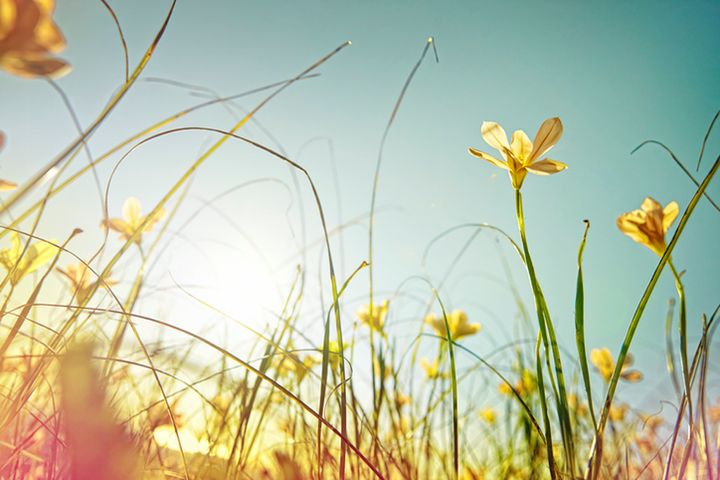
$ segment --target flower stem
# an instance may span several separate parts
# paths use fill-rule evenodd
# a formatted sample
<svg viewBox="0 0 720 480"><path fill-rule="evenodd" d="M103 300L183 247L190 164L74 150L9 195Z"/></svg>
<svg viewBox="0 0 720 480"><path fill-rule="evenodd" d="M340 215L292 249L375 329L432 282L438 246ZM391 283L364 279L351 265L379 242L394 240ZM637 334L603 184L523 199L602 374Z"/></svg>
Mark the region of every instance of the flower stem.
<svg viewBox="0 0 720 480"><path fill-rule="evenodd" d="M533 293L540 332L540 334L548 362L551 349L554 366L555 378L548 363L548 372L552 385L557 378L556 401L566 459L565 464L571 476L575 473L575 452L571 426L563 371L557 339L545 299L538 281L529 250L526 233L522 197L520 190L516 189L515 193L517 221L525 258L525 262ZM541 401L546 432L549 467L552 479L556 477L554 455L552 449L551 434L547 406ZM541 398L545 398L544 384L538 378ZM537 369L539 378L542 373L542 368L538 364ZM535 358L539 362L539 355Z"/></svg>

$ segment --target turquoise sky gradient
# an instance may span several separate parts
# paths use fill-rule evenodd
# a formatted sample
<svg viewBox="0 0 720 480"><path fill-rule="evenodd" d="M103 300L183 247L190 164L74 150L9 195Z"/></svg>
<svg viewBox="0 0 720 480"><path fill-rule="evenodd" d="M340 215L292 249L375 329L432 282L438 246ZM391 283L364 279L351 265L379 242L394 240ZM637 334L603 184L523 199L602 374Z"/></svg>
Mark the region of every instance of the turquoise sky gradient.
<svg viewBox="0 0 720 480"><path fill-rule="evenodd" d="M638 207L647 194L664 204L675 199L684 209L695 188L660 148L649 146L632 156L629 152L645 139L663 140L700 179L720 152L720 133L712 135L699 173L693 171L707 126L720 105L719 4L715 2L432 2L428 1L364 2L192 2L179 0L174 19L144 75L206 86L225 96L292 77L347 39L354 43L318 70L322 76L295 84L256 116L262 125L249 125L244 134L274 147L278 141L290 157L304 165L316 180L332 227L365 214L369 209L372 175L383 129L402 85L430 35L435 36L440 62L428 56L414 79L387 142L378 198L375 273L380 297L390 296L411 275L424 275L438 283L471 231L459 231L434 246L425 266L421 257L430 240L450 227L469 222L491 222L517 238L512 191L506 174L465 153L468 145L487 150L478 130L483 120L496 120L508 130L523 129L532 137L544 118L560 116L566 131L550 157L568 163L569 170L549 178L530 176L523 187L530 245L557 326L567 350L574 350L573 312L577 249L585 217L592 222L585 258L588 347L609 346L615 353L657 258L616 231L615 216ZM291 190L277 183L262 183L226 197L216 206L249 235L276 270L274 278L234 227L216 211L206 210L180 238L173 239L155 272L158 285L201 285L204 298L258 326L270 320L262 307L270 284L277 279L285 293L293 275L298 245L318 240L320 229L307 185L300 179L308 237L302 238L294 187L286 166L253 149L230 142L199 171L181 218L186 218L206 200L243 182L264 177L279 177ZM114 26L99 1L59 0L57 19L69 42L65 57L75 70L58 82L68 94L84 126L92 120L123 79L122 55ZM8 146L0 155L0 176L21 182L73 139L76 132L56 93L43 82L20 80L0 74L0 128L7 133ZM512 251L488 232L479 236L440 293L451 307L464 309L484 326L483 333L466 341L467 346L482 354L512 339L512 321L517 314L497 252L502 252L522 293L530 301L528 284ZM120 168L110 190L110 214L117 215L124 198L135 194L149 209L215 137L194 132L157 141L133 154ZM716 251L720 219L707 201L701 201L674 254L675 264L685 271L691 329L696 339L702 313L711 313L720 299L720 259ZM140 81L93 139L89 149L97 155L154 121L201 100L184 89ZM640 325L632 351L648 380L626 390L649 396L668 391L663 365L663 324L667 300L675 294L669 271L663 278ZM100 239L98 194L90 176L54 201L40 232L63 239L76 224L87 230L77 248L89 254ZM112 1L128 38L132 69L157 29L170 2ZM366 222L333 239L334 255L344 252L342 272L347 276L367 255ZM394 300L390 323L395 336L413 339L424 303L403 296ZM184 314L178 321L203 329L212 316L192 309L184 295L160 293L148 311ZM187 119L181 124L229 129L235 121L226 109L215 106ZM346 321L367 295L366 274L361 274L346 295ZM316 299L320 249L307 253L308 297ZM318 343L322 339L316 300L307 300L306 334ZM430 294L423 284L411 281L402 291L426 302ZM112 164L98 171L104 188ZM716 179L708 193L720 200L720 186ZM325 140L302 146L317 137L332 139L333 157ZM251 108L261 96L241 100L242 107ZM332 168L333 161L339 178L339 204ZM330 290L322 288L327 306Z"/></svg>

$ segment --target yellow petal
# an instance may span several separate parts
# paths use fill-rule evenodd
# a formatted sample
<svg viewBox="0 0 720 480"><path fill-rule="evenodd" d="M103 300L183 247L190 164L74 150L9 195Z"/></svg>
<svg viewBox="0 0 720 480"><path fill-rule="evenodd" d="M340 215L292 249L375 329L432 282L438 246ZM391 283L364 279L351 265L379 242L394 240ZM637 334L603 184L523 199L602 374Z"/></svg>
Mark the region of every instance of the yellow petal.
<svg viewBox="0 0 720 480"><path fill-rule="evenodd" d="M23 243L18 233L13 231L10 235L11 246L9 252L10 255L13 259L13 263L17 261L24 248Z"/></svg>
<svg viewBox="0 0 720 480"><path fill-rule="evenodd" d="M638 227L645 222L643 212L633 211L619 216L616 221L616 224L620 231L630 237L636 242L647 245L649 244L649 237Z"/></svg>
<svg viewBox="0 0 720 480"><path fill-rule="evenodd" d="M55 6L55 0L34 0L36 4L40 9L42 13L49 16L54 12Z"/></svg>
<svg viewBox="0 0 720 480"><path fill-rule="evenodd" d="M494 424L496 420L497 416L495 411L493 408L489 407L485 408L479 412L480 417L485 421L490 424Z"/></svg>
<svg viewBox="0 0 720 480"><path fill-rule="evenodd" d="M521 130L518 130L513 133L512 138L511 149L515 156L522 162L529 157L533 149L533 145L529 138L525 132Z"/></svg>
<svg viewBox="0 0 720 480"><path fill-rule="evenodd" d="M646 212L650 213L661 210L662 208L661 204L651 197L646 197L641 205L641 209Z"/></svg>
<svg viewBox="0 0 720 480"><path fill-rule="evenodd" d="M11 32L15 25L15 21L17 12L14 0L0 0L0 42Z"/></svg>
<svg viewBox="0 0 720 480"><path fill-rule="evenodd" d="M548 158L535 162L525 166L525 169L534 174L541 175L549 175L557 173L566 169L567 165L561 162L549 159Z"/></svg>
<svg viewBox="0 0 720 480"><path fill-rule="evenodd" d="M628 368L632 366L634 362L634 358L632 354L628 353L625 358L622 365L623 369Z"/></svg>
<svg viewBox="0 0 720 480"><path fill-rule="evenodd" d="M609 380L615 367L615 362L608 348L596 349L591 349L590 356L590 360L606 382Z"/></svg>
<svg viewBox="0 0 720 480"><path fill-rule="evenodd" d="M527 162L531 163L545 154L557 143L561 136L563 131L562 121L557 117L556 117L545 120L538 131L533 142L533 150Z"/></svg>
<svg viewBox="0 0 720 480"><path fill-rule="evenodd" d="M71 68L68 63L60 59L49 57L32 58L30 57L22 57L10 55L0 57L0 67L10 73L25 78L46 77L58 78L69 72Z"/></svg>
<svg viewBox="0 0 720 480"><path fill-rule="evenodd" d="M122 212L123 218L128 225L134 230L141 224L142 220L141 209L141 205L138 199L134 197L129 197L124 203L122 208Z"/></svg>
<svg viewBox="0 0 720 480"><path fill-rule="evenodd" d="M56 53L62 51L66 46L64 37L56 24L49 18L43 18L38 24L35 29L35 41L39 44L46 48L47 52Z"/></svg>
<svg viewBox="0 0 720 480"><path fill-rule="evenodd" d="M640 371L636 370L629 370L621 373L621 378L626 381L631 383L635 383L640 381L643 379L643 375Z"/></svg>
<svg viewBox="0 0 720 480"><path fill-rule="evenodd" d="M470 154L474 156L482 159L500 168L508 169L508 165L503 161L496 158L488 154L471 147L468 150Z"/></svg>
<svg viewBox="0 0 720 480"><path fill-rule="evenodd" d="M509 148L507 136L503 128L498 124L494 122L486 122L481 125L481 133L484 140L490 145L505 155L502 147Z"/></svg>
<svg viewBox="0 0 720 480"><path fill-rule="evenodd" d="M663 231L667 232L669 228L679 213L679 206L676 201L671 201L663 210L663 222L662 220L663 227Z"/></svg>
<svg viewBox="0 0 720 480"><path fill-rule="evenodd" d="M17 188L17 184L8 180L0 179L0 191L9 191L13 190Z"/></svg>
<svg viewBox="0 0 720 480"><path fill-rule="evenodd" d="M59 249L56 246L46 242L39 242L32 245L27 249L25 257L23 259L25 265L23 269L23 274L29 274L36 270L48 262L57 254Z"/></svg>
<svg viewBox="0 0 720 480"><path fill-rule="evenodd" d="M111 218L101 222L101 227L109 229L128 236L132 234L133 230L128 223L121 219L117 218Z"/></svg>

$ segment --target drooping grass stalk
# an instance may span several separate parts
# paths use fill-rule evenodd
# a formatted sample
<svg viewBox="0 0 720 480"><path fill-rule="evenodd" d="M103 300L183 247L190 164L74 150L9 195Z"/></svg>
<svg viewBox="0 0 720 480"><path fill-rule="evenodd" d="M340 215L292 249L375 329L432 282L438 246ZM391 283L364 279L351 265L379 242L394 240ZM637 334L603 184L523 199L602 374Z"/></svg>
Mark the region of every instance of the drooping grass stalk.
<svg viewBox="0 0 720 480"><path fill-rule="evenodd" d="M517 220L528 274L533 292L540 331L540 335L546 354L546 360L550 362L551 352L557 384L556 401L566 459L565 464L571 476L575 474L575 451L567 401L567 396L563 370L556 336L545 300L539 284L529 250L526 234L521 190L515 189L515 195ZM548 454L551 473L554 479L554 458L551 445ZM549 368L548 374L552 384L555 378ZM544 385L540 391L540 396L545 397ZM538 372L541 377L542 370L538 364Z"/></svg>
<svg viewBox="0 0 720 480"><path fill-rule="evenodd" d="M720 110L718 110L710 123L702 142L698 157L696 168L698 172L702 161L706 146L708 140L711 133L716 122L720 116Z"/></svg>
<svg viewBox="0 0 720 480"><path fill-rule="evenodd" d="M578 357L581 367L582 376L589 409L594 428L597 428L597 423L595 415L589 371L585 340L584 323L584 290L582 260L584 250L590 225L589 221L585 219L585 227L581 243L578 252L578 268L576 292L575 303L575 316L576 342L578 353Z"/></svg>
<svg viewBox="0 0 720 480"><path fill-rule="evenodd" d="M415 75L422 63L431 46L435 49L433 41L433 37L429 37L418 60L413 67L406 80L395 103L387 124L382 136L378 153L373 180L368 223L368 262L369 266L368 270L369 294L368 307L371 315L375 312L373 275L374 271L374 245L373 241L375 212L380 173L383 157L384 148L391 128L394 122L405 95ZM379 415L377 404L377 382L375 376L375 370L373 364L375 357L375 350L373 329L371 327L370 332L371 366L371 383L373 403L373 415ZM437 61L437 53L434 49L436 56Z"/></svg>
<svg viewBox="0 0 720 480"><path fill-rule="evenodd" d="M145 315L125 312L114 309L84 306L83 310L92 313L106 313L120 315L128 314L136 320L140 320L172 330L184 335L200 343L221 354L264 380L286 397L294 402L335 434L352 451L359 456L365 465L380 479L384 478L376 467L349 438L343 436L341 431L328 421L292 392L260 370L229 351L198 334L164 321ZM37 303L36 307L58 307L64 305L45 303ZM157 371L156 367L151 367L151 370Z"/></svg>
<svg viewBox="0 0 720 480"><path fill-rule="evenodd" d="M317 412L322 416L324 411L325 405L324 399L326 395L327 384L327 380L330 364L329 351L330 343L330 310L328 310L328 316L324 323L324 334L322 348L322 356L323 354L320 391L321 402ZM323 478L323 470L324 464L322 454L322 431L320 426L318 426L317 435L317 444L318 478ZM368 266L367 262L363 261L343 284L338 292L338 298L339 298L357 273ZM337 354L340 355L339 362L344 365L344 358L341 352ZM334 311L334 304L331 310Z"/></svg>
<svg viewBox="0 0 720 480"><path fill-rule="evenodd" d="M136 276L126 299L124 309L132 312L140 296L141 290L144 284L148 260L159 244L160 240L177 213L185 198L189 190L190 183L188 183L171 210L146 254L140 244L138 247L141 259L141 263ZM119 350L123 340L129 318L126 317L120 321L111 339L107 355L108 357L112 358L116 356ZM111 374L112 363L107 363L105 371L105 377Z"/></svg>
<svg viewBox="0 0 720 480"><path fill-rule="evenodd" d="M47 192L45 196L26 209L11 222L8 226L12 228L16 227L37 209L41 207L51 198L65 189L86 173L93 170L97 165L106 160L123 148L164 127L198 110L223 102L257 93L284 85L293 79L289 79L260 87L226 97L206 101L180 111L164 119L149 126L128 138L96 158L89 164L81 168ZM54 176L59 179L65 171L71 164L71 160L81 151L77 149L70 155L69 160L62 165ZM315 78L319 74L310 74L298 79L298 81L306 79ZM4 237L7 233L8 229L1 229L0 238Z"/></svg>
<svg viewBox="0 0 720 480"><path fill-rule="evenodd" d="M547 443L543 430L540 426L531 409L511 382L500 372L486 360L475 353L466 347L454 341L453 344L454 348L460 349L470 355L477 360L483 365L491 370L511 391L514 397L520 405L528 418L535 431L543 443Z"/></svg>
<svg viewBox="0 0 720 480"><path fill-rule="evenodd" d="M608 384L608 389L601 413L599 422L589 457L586 478L591 479L598 478L599 470L602 460L602 443L605 426L609 417L609 412L620 377L623 365L643 313L662 272L683 232L686 225L699 201L703 196L705 191L720 167L720 155L716 160L693 196L681 218L677 228L655 269L637 306L630 322L618 356L615 368Z"/></svg>
<svg viewBox="0 0 720 480"><path fill-rule="evenodd" d="M129 79L129 58L127 45L125 37L121 25L117 16L115 12L112 7L108 4L106 0L100 0L104 6L108 11L112 18L115 24L118 31L118 35L120 40L124 56L124 69L125 83L128 83Z"/></svg>
<svg viewBox="0 0 720 480"><path fill-rule="evenodd" d="M156 216L173 195L186 183L195 171L206 159L230 137L232 132L215 131L224 135L191 166L179 180L145 218L145 220L117 252L99 275L100 280L108 277L112 269L120 258L139 237L149 221ZM256 112L297 79L302 78L334 55L349 44L345 43L340 46L301 73L296 77L280 87L257 106L242 120L235 126L234 130L239 129ZM99 281L70 317L64 323L51 343L49 347L54 349L73 324L99 285ZM38 375L45 367L45 362L40 362L31 372L23 388L14 399L12 411L16 409L30 393ZM333 297L336 298L336 286L330 253L328 250ZM130 324L133 331L141 346L148 361L152 366L152 361L149 354L140 340L134 325ZM141 142L128 151L118 164L140 145L157 137L173 132L164 132ZM170 405L166 403L179 442L179 436ZM166 397L158 376L154 374L163 397ZM323 212L320 213L326 240L327 234ZM180 446L186 478L188 474L183 452ZM339 309L336 305L335 312L339 330ZM308 179L310 178L306 171L288 159L286 160L304 171ZM345 434L345 414L343 410L343 434ZM341 455L344 460L345 447L343 443ZM262 147L255 142L247 141L257 147ZM314 194L317 195L314 185L310 179ZM273 152L265 147L265 151ZM343 386L343 399L345 390Z"/></svg>
<svg viewBox="0 0 720 480"><path fill-rule="evenodd" d="M666 151L674 162L693 183L696 187L700 187L700 183L698 181L677 157L672 150L663 143L655 140L648 140L643 142L631 151L631 155L638 151L641 148L646 145L653 144L658 145ZM720 208L707 192L702 193L710 204L720 213ZM713 120L707 133L705 140L710 133L715 120ZM701 151L700 160L702 157L702 149ZM703 151L704 149L704 142L703 144Z"/></svg>
<svg viewBox="0 0 720 480"><path fill-rule="evenodd" d="M0 205L0 214L9 210L28 193L53 169L59 166L78 147L87 141L122 99L139 77L150 60L166 30L174 11L177 0L173 0L160 28L140 61L129 78L113 96L93 122L85 131L54 159L41 169L29 180Z"/></svg>

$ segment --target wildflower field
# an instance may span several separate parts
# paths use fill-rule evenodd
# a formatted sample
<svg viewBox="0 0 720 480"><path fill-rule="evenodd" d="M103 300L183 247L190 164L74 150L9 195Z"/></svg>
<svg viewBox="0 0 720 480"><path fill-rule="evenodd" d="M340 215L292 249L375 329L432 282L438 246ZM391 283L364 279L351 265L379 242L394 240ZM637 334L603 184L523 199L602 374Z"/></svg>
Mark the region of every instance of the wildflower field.
<svg viewBox="0 0 720 480"><path fill-rule="evenodd" d="M720 352L715 335L720 316L718 138L720 62L714 25L720 18L720 6L694 1L659 11L651 1L611 8L490 2L444 6L429 2L350 5L293 2L0 0L0 479L622 479L720 479Z"/></svg>

